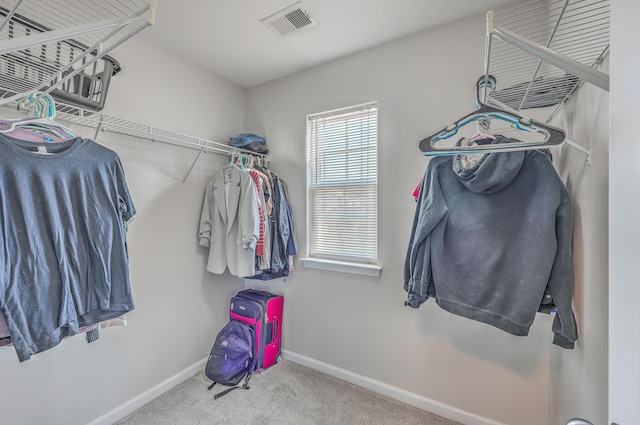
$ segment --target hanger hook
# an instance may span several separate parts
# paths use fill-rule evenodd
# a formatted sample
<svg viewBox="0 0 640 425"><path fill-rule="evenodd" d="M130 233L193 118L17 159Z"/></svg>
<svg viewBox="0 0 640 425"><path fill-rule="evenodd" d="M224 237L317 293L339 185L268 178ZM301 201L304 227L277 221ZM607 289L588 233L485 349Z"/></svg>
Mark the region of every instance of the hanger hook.
<svg viewBox="0 0 640 425"><path fill-rule="evenodd" d="M40 92L35 92L35 96L42 101L46 108L46 114L47 114L44 118L54 118L56 115L56 111L55 102L52 96L46 93Z"/></svg>
<svg viewBox="0 0 640 425"><path fill-rule="evenodd" d="M56 115L56 111L55 102L51 95L41 92L34 92L23 98L18 102L18 109L27 108L31 110L33 115L39 118L54 118Z"/></svg>
<svg viewBox="0 0 640 425"><path fill-rule="evenodd" d="M497 86L497 81L495 77L489 74L486 79L484 75L479 78L476 84L476 108L480 110L482 103L480 100L480 90L486 86L487 86L493 91L495 91Z"/></svg>
<svg viewBox="0 0 640 425"><path fill-rule="evenodd" d="M485 86L488 86L493 92L496 89L497 81L495 77L489 74L486 78L486 80L484 75L479 78L476 84L476 109L480 109L483 104L480 100L480 90L485 87L485 94L486 90ZM490 119L483 119L476 122L476 132L486 133L490 133Z"/></svg>

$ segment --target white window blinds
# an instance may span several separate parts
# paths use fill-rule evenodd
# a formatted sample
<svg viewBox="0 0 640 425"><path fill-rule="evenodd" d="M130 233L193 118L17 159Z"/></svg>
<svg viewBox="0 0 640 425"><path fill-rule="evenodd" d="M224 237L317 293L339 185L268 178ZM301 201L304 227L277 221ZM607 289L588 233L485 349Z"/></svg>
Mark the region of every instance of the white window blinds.
<svg viewBox="0 0 640 425"><path fill-rule="evenodd" d="M377 104L374 103L308 116L307 125L307 244L309 257L377 264Z"/></svg>

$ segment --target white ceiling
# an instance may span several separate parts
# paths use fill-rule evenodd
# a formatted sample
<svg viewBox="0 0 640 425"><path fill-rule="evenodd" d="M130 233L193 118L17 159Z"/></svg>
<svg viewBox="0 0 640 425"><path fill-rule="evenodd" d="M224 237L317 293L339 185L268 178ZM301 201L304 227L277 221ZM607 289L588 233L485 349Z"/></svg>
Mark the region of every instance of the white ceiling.
<svg viewBox="0 0 640 425"><path fill-rule="evenodd" d="M523 0L302 0L303 5L320 24L282 38L259 21L264 18L296 2L296 0L158 0L156 25L142 32L142 36L161 44L222 77L242 87L249 87L362 50L492 9L498 9Z"/></svg>

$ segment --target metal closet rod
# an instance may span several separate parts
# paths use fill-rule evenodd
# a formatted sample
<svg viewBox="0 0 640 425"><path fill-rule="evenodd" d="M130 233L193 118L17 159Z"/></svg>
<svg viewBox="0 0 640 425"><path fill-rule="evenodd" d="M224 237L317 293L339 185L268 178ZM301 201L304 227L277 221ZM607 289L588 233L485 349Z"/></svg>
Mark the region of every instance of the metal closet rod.
<svg viewBox="0 0 640 425"><path fill-rule="evenodd" d="M201 148L189 169L182 182L183 186L185 184L192 171L199 159L204 150L208 147L214 149L214 153L229 155L233 158L233 154L234 155L246 154L248 156L253 156L257 158L262 163L266 165L269 159L267 155L256 153L245 149L229 147L229 149L223 149L216 147L212 147L205 144ZM215 142L207 142L210 143L217 143Z"/></svg>
<svg viewBox="0 0 640 425"><path fill-rule="evenodd" d="M101 132L110 132L166 144L184 148L195 149L199 151L182 181L184 185L203 152L207 152L224 155L244 153L260 159L266 164L270 159L269 155L257 153L246 149L238 148L219 142L204 139L131 121L101 113L92 112L79 107L58 102L57 114L60 119L78 125L95 129L93 140L96 142Z"/></svg>
<svg viewBox="0 0 640 425"><path fill-rule="evenodd" d="M494 15L492 11L487 12L487 27L488 49L490 48L490 38L494 36L541 59L570 73L609 92L609 76L604 73L540 45L509 30L494 25ZM485 62L485 77L488 77L489 63L488 59ZM488 57L488 50L485 54Z"/></svg>

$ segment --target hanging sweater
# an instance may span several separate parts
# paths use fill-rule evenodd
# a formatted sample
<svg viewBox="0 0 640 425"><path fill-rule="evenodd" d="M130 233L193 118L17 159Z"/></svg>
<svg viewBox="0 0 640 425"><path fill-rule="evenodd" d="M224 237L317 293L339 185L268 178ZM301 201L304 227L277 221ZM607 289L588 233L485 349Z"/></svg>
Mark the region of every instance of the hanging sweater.
<svg viewBox="0 0 640 425"><path fill-rule="evenodd" d="M573 348L578 335L572 308L574 280L572 257L572 215L569 195L545 151L525 151L436 157L429 162L418 198L404 272L404 288L408 293L407 305L417 308L431 296L443 310L491 325L515 335L527 335L548 286L557 310L552 327L554 334L553 343L564 348ZM494 141L486 140L478 143L504 143L510 140L498 135Z"/></svg>

